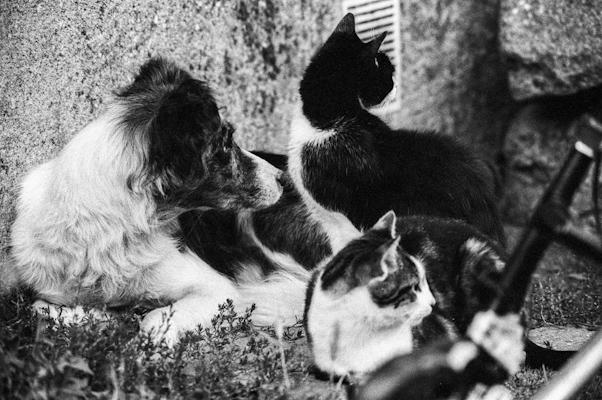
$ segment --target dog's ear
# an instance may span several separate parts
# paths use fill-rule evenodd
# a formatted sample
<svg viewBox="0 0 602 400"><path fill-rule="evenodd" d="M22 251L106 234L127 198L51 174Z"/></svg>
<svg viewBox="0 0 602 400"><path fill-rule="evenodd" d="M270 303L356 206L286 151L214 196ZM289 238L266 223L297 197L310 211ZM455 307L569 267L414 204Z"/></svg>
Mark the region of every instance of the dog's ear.
<svg viewBox="0 0 602 400"><path fill-rule="evenodd" d="M217 105L208 86L199 80L189 79L181 83L178 88L165 96L162 101L149 133L150 139L149 160L161 171L168 169L170 173L184 180L193 173L198 175L202 169L202 157L210 140L219 133L222 124Z"/></svg>
<svg viewBox="0 0 602 400"><path fill-rule="evenodd" d="M177 66L174 62L161 57L153 57L141 66L133 82L118 93L118 96L125 97L155 90L159 87L166 85L174 85L187 79L191 79L190 73Z"/></svg>

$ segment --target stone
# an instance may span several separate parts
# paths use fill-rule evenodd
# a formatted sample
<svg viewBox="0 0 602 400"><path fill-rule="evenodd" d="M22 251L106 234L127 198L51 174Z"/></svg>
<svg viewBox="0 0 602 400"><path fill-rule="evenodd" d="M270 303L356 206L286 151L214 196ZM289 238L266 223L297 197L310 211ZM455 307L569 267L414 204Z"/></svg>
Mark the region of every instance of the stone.
<svg viewBox="0 0 602 400"><path fill-rule="evenodd" d="M526 223L544 192L561 167L575 140L574 134L569 127L579 115L579 110L569 110L565 100L559 103L547 102L535 102L524 106L518 111L509 125L503 149L506 159L505 182L505 194L502 204L502 212L505 222L521 226ZM570 210L574 223L591 233L595 233L592 206L592 167L575 194ZM602 197L598 200L602 208Z"/></svg>
<svg viewBox="0 0 602 400"><path fill-rule="evenodd" d="M529 330L528 337L535 343L541 347L562 351L577 351L583 347L593 336L597 332L581 328L553 326L546 326Z"/></svg>
<svg viewBox="0 0 602 400"><path fill-rule="evenodd" d="M501 50L506 57L509 70L509 84L512 95L519 100L537 96L570 94L602 84L602 8L597 0L501 0L500 38Z"/></svg>

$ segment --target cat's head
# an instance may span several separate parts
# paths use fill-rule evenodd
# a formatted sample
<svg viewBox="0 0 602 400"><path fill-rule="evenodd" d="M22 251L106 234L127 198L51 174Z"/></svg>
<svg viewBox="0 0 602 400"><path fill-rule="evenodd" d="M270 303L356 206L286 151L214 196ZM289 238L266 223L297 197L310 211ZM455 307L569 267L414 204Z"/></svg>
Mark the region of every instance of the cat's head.
<svg viewBox="0 0 602 400"><path fill-rule="evenodd" d="M394 67L386 54L378 51L386 35L385 31L368 42L363 42L358 36L355 30L355 19L351 13L344 16L325 43L314 56L304 75L301 85L301 96L310 95L315 91L327 96L331 94L337 96L339 104L350 105L348 102L367 108L376 106L383 102L394 88Z"/></svg>
<svg viewBox="0 0 602 400"><path fill-rule="evenodd" d="M394 211L389 211L370 229L359 238L351 242L334 256L332 260L326 265L320 279L320 288L334 297L344 296L357 288L363 287L367 288L371 299L378 307L395 309L408 308L408 316L417 323L430 312L435 300L427 283L424 267L421 262L404 251L400 243L400 237L396 232L396 217Z"/></svg>

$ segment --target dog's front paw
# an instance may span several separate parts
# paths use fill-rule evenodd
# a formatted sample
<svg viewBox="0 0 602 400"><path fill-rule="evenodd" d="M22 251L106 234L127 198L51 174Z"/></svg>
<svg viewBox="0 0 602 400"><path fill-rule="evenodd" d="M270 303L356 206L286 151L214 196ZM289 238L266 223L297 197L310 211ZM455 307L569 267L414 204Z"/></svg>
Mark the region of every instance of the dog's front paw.
<svg viewBox="0 0 602 400"><path fill-rule="evenodd" d="M144 317L140 325L140 332L149 336L152 342L158 345L164 342L169 347L173 347L178 342L179 332L173 320L173 313L170 307L163 307L151 311Z"/></svg>

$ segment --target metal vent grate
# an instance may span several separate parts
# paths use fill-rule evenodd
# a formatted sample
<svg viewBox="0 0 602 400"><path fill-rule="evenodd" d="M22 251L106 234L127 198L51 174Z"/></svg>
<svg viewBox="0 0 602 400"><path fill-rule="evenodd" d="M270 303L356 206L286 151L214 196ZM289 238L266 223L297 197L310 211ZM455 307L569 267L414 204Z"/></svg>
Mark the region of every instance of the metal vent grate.
<svg viewBox="0 0 602 400"><path fill-rule="evenodd" d="M382 32L386 31L387 35L380 49L380 50L388 55L392 63L395 67L395 71L397 82L400 82L401 35L400 28L400 5L399 0L342 0L343 14L350 12L354 14L356 25L356 31L358 35L363 41L367 41ZM387 113L399 110L400 105L399 90L395 101L380 112Z"/></svg>

